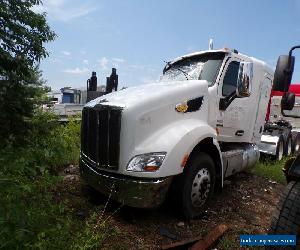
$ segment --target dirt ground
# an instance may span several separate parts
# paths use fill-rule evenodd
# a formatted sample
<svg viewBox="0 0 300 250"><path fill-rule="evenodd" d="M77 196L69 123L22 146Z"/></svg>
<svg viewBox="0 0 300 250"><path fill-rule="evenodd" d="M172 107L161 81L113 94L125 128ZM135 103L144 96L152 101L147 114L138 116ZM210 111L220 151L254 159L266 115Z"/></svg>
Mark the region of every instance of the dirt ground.
<svg viewBox="0 0 300 250"><path fill-rule="evenodd" d="M109 201L104 214L103 219L109 220L109 225L113 230L115 237L109 237L104 242L100 249L160 249L161 246L179 240L183 240L206 234L216 226L220 224L225 224L230 228L212 249L240 249L239 242L239 234L262 234L267 233L271 218L272 213L278 201L279 194L283 191L284 186L265 178L253 175L249 173L240 173L225 181L225 185L223 190L215 195L210 207L201 218L190 221L183 221L176 209L169 203L164 204L161 208L154 210L137 209L124 206L122 207L113 201ZM77 166L69 166L62 174L64 177L64 181L56 190L56 195L57 199L67 201L68 206L72 207L75 216L78 216L84 220L90 215L92 211L98 210L100 215L103 210L108 199L88 186L80 179Z"/></svg>

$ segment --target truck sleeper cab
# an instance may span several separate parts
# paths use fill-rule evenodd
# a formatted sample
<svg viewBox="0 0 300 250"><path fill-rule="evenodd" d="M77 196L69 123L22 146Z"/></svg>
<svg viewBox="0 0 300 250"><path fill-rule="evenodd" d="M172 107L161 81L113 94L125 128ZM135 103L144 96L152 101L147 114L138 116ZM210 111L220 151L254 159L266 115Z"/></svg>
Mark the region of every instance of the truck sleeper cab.
<svg viewBox="0 0 300 250"><path fill-rule="evenodd" d="M255 164L259 158L259 152L256 145L260 140L270 93L272 87L273 71L263 62L227 49L198 52L177 58L167 64L163 71L163 76L159 82L130 88L103 96L86 104L82 113L82 129L80 163L81 176L94 188L115 200L129 206L147 208L160 206L169 192L174 197L186 218L196 218L206 207L213 194L215 186L222 186L224 178Z"/></svg>

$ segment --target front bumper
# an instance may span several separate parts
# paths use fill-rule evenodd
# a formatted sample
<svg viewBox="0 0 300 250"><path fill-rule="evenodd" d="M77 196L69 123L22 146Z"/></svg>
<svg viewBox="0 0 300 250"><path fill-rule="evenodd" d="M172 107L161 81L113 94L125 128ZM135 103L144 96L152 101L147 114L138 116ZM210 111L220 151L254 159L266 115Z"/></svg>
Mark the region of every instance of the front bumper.
<svg viewBox="0 0 300 250"><path fill-rule="evenodd" d="M168 190L172 180L172 177L161 178L157 179L151 179L139 178L116 174L108 172L97 170L89 166L85 161L81 159L80 162L80 171L81 175L86 182L91 186L108 197L111 194L112 199L121 203L132 207L147 208L152 208L157 207L162 204L165 199Z"/></svg>

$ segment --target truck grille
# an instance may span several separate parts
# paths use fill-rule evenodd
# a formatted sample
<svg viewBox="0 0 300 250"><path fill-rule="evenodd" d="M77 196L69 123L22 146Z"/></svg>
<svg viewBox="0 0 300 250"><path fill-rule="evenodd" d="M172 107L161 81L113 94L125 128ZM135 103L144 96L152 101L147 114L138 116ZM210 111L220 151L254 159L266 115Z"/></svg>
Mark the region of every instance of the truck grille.
<svg viewBox="0 0 300 250"><path fill-rule="evenodd" d="M81 144L82 157L91 164L95 167L114 170L117 170L118 168L120 149L120 140L121 120L122 108L102 105L97 105L94 107L85 107L82 112Z"/></svg>

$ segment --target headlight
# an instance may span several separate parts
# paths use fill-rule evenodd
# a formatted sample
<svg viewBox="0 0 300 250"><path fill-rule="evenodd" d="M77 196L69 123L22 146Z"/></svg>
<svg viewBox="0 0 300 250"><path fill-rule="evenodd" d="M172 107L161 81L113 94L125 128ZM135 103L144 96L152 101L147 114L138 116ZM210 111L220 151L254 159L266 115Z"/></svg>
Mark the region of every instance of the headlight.
<svg viewBox="0 0 300 250"><path fill-rule="evenodd" d="M166 155L166 153L164 152L161 152L157 153L152 153L135 156L135 157L131 159L131 160L127 166L127 171L144 172L153 172L158 170L162 164L163 161Z"/></svg>

